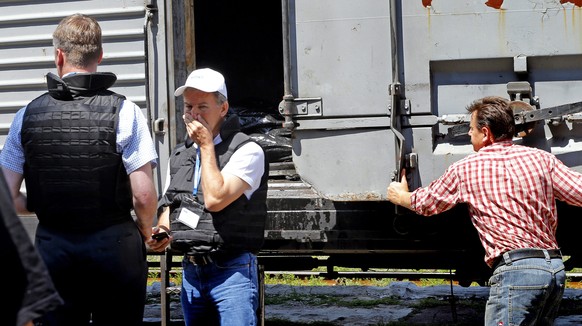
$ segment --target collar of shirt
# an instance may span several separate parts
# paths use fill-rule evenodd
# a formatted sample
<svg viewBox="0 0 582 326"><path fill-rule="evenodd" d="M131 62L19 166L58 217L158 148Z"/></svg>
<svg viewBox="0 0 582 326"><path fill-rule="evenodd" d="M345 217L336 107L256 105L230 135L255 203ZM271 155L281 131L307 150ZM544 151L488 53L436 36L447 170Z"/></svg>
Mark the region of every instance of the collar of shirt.
<svg viewBox="0 0 582 326"><path fill-rule="evenodd" d="M77 74L79 72L70 72L66 74L61 77L63 78Z"/></svg>
<svg viewBox="0 0 582 326"><path fill-rule="evenodd" d="M490 145L483 147L480 151L488 152L489 151L494 151L512 146L514 145L512 141L513 140L504 140L506 141L501 141L495 142Z"/></svg>

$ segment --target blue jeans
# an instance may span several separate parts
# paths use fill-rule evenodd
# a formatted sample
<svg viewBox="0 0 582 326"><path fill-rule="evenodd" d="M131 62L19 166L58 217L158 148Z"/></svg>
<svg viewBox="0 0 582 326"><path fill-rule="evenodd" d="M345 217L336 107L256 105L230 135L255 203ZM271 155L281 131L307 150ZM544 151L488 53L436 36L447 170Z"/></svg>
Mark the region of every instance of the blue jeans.
<svg viewBox="0 0 582 326"><path fill-rule="evenodd" d="M252 326L257 325L257 313L259 295L258 290L258 272L257 257L250 253L244 253L227 259L215 258L213 262L203 266L195 265L186 258L182 261L183 273L181 295L181 302L186 325L229 325Z"/></svg>
<svg viewBox="0 0 582 326"><path fill-rule="evenodd" d="M546 258L528 258L512 262L496 268L489 281L491 286L489 298L486 305L485 318L485 326L530 325L553 325L561 302L565 287L566 274L563 262L561 258L550 259L547 255Z"/></svg>

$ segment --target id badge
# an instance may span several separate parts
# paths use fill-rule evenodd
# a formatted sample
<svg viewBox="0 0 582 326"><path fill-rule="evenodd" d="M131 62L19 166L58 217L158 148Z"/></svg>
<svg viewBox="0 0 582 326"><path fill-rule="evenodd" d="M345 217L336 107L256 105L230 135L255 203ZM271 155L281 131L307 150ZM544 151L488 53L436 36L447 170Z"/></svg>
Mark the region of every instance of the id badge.
<svg viewBox="0 0 582 326"><path fill-rule="evenodd" d="M184 198L180 206L180 210L176 220L180 222L193 229L197 227L200 219L204 213L204 209L202 205L190 198Z"/></svg>
<svg viewBox="0 0 582 326"><path fill-rule="evenodd" d="M200 216L187 208L182 208L177 219L180 222L184 224L193 229L196 229L197 226L200 218Z"/></svg>

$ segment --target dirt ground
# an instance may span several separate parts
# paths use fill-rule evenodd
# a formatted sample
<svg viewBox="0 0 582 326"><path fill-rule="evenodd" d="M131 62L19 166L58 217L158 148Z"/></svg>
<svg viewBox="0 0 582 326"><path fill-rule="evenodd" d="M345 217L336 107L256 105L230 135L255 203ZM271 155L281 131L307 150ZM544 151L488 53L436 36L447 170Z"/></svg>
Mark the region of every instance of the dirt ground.
<svg viewBox="0 0 582 326"><path fill-rule="evenodd" d="M385 287L367 286L305 286L265 285L265 326L327 326L344 325L357 326L436 325L483 325L483 315L489 288L477 286L466 287L452 286L453 297L450 286L438 286L420 287L410 282L394 282ZM556 326L582 325L582 289L567 289ZM177 300L172 305L172 325L183 325ZM159 305L149 306L150 316L148 325L159 324Z"/></svg>
<svg viewBox="0 0 582 326"><path fill-rule="evenodd" d="M451 301L450 287L431 287L431 293L424 288L409 282L395 282L386 287L362 286L293 287L276 285L266 288L266 325L307 325L316 321L321 325L412 325L416 324L431 325L482 325L484 307L487 293L480 288L473 288L463 293L455 293L457 289L453 287L454 301ZM269 297L274 298L286 297L292 299L275 304L269 304ZM292 323L285 323L280 321L287 321Z"/></svg>
<svg viewBox="0 0 582 326"><path fill-rule="evenodd" d="M477 286L468 287L452 286L430 286L420 287L410 282L394 282L385 287L359 286L295 287L275 285L266 287L266 297L267 301L265 314L267 326L289 325L349 325L353 326L384 325L483 325L485 305L490 288ZM560 314L554 326L582 325L582 290L567 289L561 307ZM277 300L285 297L289 300Z"/></svg>

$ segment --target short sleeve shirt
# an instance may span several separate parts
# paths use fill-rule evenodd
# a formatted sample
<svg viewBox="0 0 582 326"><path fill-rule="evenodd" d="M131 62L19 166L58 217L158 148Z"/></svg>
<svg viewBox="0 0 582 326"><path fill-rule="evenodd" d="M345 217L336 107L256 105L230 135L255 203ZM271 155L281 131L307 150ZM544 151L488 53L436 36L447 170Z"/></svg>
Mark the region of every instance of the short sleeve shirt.
<svg viewBox="0 0 582 326"><path fill-rule="evenodd" d="M227 173L236 176L248 184L251 187L243 192L248 200L254 192L259 188L265 168L264 162L265 156L261 146L254 142L248 142L236 150L233 154L230 159L221 171L221 173ZM170 162L168 162L168 166L165 184L164 191L168 189L170 181L169 168ZM223 141L219 135L214 138L214 144L216 145Z"/></svg>
<svg viewBox="0 0 582 326"><path fill-rule="evenodd" d="M122 154L122 160L128 175L149 162L154 169L157 165L158 157L144 116L139 107L134 103L125 99L119 112L119 122L117 130L116 139L117 151ZM21 129L26 106L17 112L11 126L3 148L0 154L0 165L17 173L23 174L23 168L25 161L24 151L21 141Z"/></svg>

